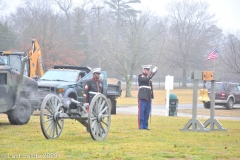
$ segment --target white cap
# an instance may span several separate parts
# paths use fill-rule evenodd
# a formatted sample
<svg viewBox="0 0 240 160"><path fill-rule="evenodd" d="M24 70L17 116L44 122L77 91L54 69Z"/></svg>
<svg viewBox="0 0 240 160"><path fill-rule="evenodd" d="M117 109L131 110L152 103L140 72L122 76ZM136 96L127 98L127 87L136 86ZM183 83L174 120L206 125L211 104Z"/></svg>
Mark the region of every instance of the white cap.
<svg viewBox="0 0 240 160"><path fill-rule="evenodd" d="M94 68L92 71L92 73L101 73L100 70L101 72L101 68Z"/></svg>
<svg viewBox="0 0 240 160"><path fill-rule="evenodd" d="M152 65L142 65L142 68L145 69L150 69Z"/></svg>

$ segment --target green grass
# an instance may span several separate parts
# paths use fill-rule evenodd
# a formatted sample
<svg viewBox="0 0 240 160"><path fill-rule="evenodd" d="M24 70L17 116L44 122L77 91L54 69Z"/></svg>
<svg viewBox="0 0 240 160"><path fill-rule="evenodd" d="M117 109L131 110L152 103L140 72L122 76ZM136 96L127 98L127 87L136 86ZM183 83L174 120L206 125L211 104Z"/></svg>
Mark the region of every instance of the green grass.
<svg viewBox="0 0 240 160"><path fill-rule="evenodd" d="M91 159L102 160L109 159L114 160L151 159L196 159L240 159L240 154L239 150L240 146L240 125L239 121L220 120L220 122L227 131L196 132L188 131L180 131L189 120L189 118L156 116L151 117L150 131L140 130L137 129L137 115L112 115L111 128L105 141L93 141L90 134L85 131L85 127L78 122L73 120L66 119L62 133L59 138L55 139L47 140L43 135L40 127L39 116L37 115L32 116L28 124L20 126L10 125L5 115L0 114L1 143L0 146L0 159L17 158L23 159L31 157L30 159L36 159L34 156L43 159L46 155L51 156L47 159L55 158L62 159Z"/></svg>

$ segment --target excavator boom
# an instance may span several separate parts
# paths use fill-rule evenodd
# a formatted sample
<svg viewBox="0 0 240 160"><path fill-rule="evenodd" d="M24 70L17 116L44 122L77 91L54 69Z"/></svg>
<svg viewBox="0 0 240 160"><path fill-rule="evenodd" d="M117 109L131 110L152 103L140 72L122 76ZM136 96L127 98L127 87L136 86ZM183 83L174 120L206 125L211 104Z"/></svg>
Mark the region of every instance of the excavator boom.
<svg viewBox="0 0 240 160"><path fill-rule="evenodd" d="M32 78L37 77L41 77L44 73L42 62L42 55L40 47L36 39L33 39L32 42L32 48L29 52L28 55L30 62L29 71L30 69L30 77Z"/></svg>

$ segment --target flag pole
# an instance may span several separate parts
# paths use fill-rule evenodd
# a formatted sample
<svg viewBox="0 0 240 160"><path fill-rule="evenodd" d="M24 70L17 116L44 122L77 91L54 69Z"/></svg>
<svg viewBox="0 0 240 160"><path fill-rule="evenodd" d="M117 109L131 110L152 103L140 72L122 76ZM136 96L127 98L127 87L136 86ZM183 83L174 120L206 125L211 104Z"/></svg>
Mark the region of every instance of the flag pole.
<svg viewBox="0 0 240 160"><path fill-rule="evenodd" d="M214 61L214 67L213 71L215 71L215 58Z"/></svg>

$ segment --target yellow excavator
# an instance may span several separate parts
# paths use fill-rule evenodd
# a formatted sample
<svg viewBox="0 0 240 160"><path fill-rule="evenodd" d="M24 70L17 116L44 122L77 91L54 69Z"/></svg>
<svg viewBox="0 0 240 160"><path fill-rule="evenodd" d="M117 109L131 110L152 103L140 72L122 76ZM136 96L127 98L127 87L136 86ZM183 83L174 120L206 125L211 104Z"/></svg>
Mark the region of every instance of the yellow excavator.
<svg viewBox="0 0 240 160"><path fill-rule="evenodd" d="M28 54L29 62L29 77L33 78L37 76L37 77L41 77L44 73L42 62L42 55L40 47L36 39L33 39L32 42L32 48L29 52Z"/></svg>
<svg viewBox="0 0 240 160"><path fill-rule="evenodd" d="M13 69L19 72L21 68L21 59L26 56L28 57L28 61L26 64L24 71L24 75L28 76L32 78L37 79L41 77L44 73L42 61L42 53L39 45L36 39L33 39L32 42L32 46L29 52L28 53L24 52L16 52L4 51L0 51L0 58L5 64L9 66Z"/></svg>

